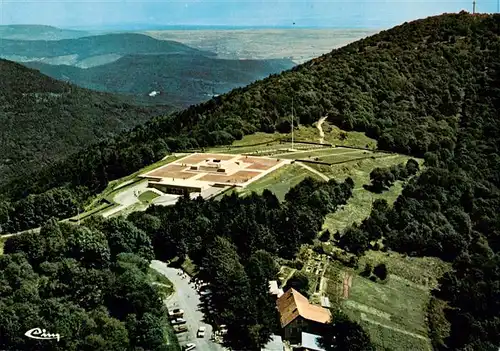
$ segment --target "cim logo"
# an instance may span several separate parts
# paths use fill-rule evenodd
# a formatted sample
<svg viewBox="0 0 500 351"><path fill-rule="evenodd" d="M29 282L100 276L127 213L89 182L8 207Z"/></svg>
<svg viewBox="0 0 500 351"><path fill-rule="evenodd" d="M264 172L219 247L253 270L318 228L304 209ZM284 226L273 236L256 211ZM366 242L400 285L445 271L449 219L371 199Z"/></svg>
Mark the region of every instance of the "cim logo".
<svg viewBox="0 0 500 351"><path fill-rule="evenodd" d="M25 337L26 336L33 339L46 340L51 340L55 339L59 341L61 337L60 334L53 334L47 333L45 329L36 328L32 328L34 329L29 330L25 333Z"/></svg>

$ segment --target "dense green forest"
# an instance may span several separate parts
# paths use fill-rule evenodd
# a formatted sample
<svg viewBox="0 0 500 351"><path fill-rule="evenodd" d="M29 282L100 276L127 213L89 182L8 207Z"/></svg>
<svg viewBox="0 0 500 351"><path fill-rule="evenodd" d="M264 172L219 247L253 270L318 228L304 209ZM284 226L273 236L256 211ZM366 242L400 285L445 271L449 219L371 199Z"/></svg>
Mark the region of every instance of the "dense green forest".
<svg viewBox="0 0 500 351"><path fill-rule="evenodd" d="M174 339L168 345L165 341L174 336L169 334L166 313L162 300L164 294L148 281L149 262L152 256L151 240L145 233L129 223L124 224L119 220L111 220L100 230L49 221L38 234L29 234L7 240L5 247L5 254L0 256L0 349L5 350L115 351L134 350L152 350L175 351L180 350ZM49 333L58 333L61 337L58 342L31 339L24 336L25 332L35 327L43 328ZM120 231L120 236L112 235L116 230Z"/></svg>
<svg viewBox="0 0 500 351"><path fill-rule="evenodd" d="M4 184L15 176L21 176L32 173L36 174L41 168L66 157L84 147L100 140L111 138L119 132L149 120L152 116L162 114L173 109L167 106L155 107L139 107L130 105L121 99L108 94L99 93L84 89L49 78L36 71L10 61L0 60L0 184Z"/></svg>
<svg viewBox="0 0 500 351"><path fill-rule="evenodd" d="M214 58L209 56L186 53L167 54L127 55L113 62L84 69L66 65L52 65L36 62L23 63L28 67L38 69L44 74L56 79L66 80L79 86L95 90L129 95L133 98L138 95L142 96L141 101L145 101L148 93L154 90L162 93L158 96L148 99L152 103L164 102L182 108L206 100L214 94L226 93L232 89L251 83L257 80L293 67L295 63L288 59L264 60L230 60Z"/></svg>
<svg viewBox="0 0 500 351"><path fill-rule="evenodd" d="M159 293L146 280L148 264L152 258L167 260L177 256L183 259L188 255L200 268L200 277L211 284L218 323L228 325L227 344L237 350L259 350L279 326L275 303L268 291L268 279L276 279L278 268L276 260L278 256L293 258L302 243L311 243L320 229L326 214L334 211L352 196L353 180L321 182L308 178L290 190L283 204L267 190L261 195L254 194L242 199L235 194L225 197L220 201L183 198L173 207L152 207L146 212L134 212L128 219L120 218L108 219L92 218L79 226L49 221L39 233L30 233L8 239L5 244L4 255L0 257L0 336L0 347L9 350L27 349L34 346L38 350L136 350L175 350L174 346L165 345L165 313ZM35 325L64 335L59 344L42 343L23 337L21 331L30 330Z"/></svg>

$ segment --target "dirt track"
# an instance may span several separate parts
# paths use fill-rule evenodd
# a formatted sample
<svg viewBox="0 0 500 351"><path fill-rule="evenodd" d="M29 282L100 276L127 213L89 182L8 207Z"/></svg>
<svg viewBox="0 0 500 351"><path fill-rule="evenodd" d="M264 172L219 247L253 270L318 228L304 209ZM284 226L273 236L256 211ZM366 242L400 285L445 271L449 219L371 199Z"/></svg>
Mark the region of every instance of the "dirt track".
<svg viewBox="0 0 500 351"><path fill-rule="evenodd" d="M316 126L319 132L320 136L319 143L324 143L324 132L322 128L322 125L327 118L327 116L321 117L318 121Z"/></svg>
<svg viewBox="0 0 500 351"><path fill-rule="evenodd" d="M349 297L349 290L352 286L352 275L351 273L343 272L342 275L343 279L342 288L342 296L345 300L346 299Z"/></svg>

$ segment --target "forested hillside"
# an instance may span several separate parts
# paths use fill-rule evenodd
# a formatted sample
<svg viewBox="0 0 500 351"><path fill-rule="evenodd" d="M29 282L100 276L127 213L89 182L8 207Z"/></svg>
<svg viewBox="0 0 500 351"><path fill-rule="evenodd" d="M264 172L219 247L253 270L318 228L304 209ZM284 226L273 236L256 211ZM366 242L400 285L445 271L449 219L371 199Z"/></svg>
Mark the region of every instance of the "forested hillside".
<svg viewBox="0 0 500 351"><path fill-rule="evenodd" d="M95 192L103 188L108 180L123 176L162 156L162 152L231 142L235 138L257 131L286 130L293 98L295 102L296 119L306 125L328 114L329 121L348 129L356 129L378 139L380 148L422 156L427 152L444 149L453 150L457 136L457 129L463 118L461 113L466 106L472 106L471 96L465 91L473 91L486 79L491 79L494 71L487 63L497 58L499 16L472 16L466 13L444 15L407 23L354 43L283 73L241 88L171 116L159 118L111 141L103 143L33 177L27 177L7 188L14 198L27 194L26 190L36 193L67 184L87 186Z"/></svg>
<svg viewBox="0 0 500 351"><path fill-rule="evenodd" d="M120 99L109 94L97 93L55 80L45 76L36 71L10 61L0 60L0 183L5 184L11 177L39 171L44 166L61 159L82 148L103 139L110 138L119 132L149 120L153 116L172 110L168 106L153 108L131 106Z"/></svg>
<svg viewBox="0 0 500 351"><path fill-rule="evenodd" d="M500 345L500 289L500 118L500 15L472 15L462 13L442 15L405 24L332 52L280 75L269 78L168 117L157 119L109 141L97 145L37 174L17 180L1 190L14 201L26 195L64 186L73 189L80 184L93 193L102 189L107 183L161 157L168 151L225 143L257 130L286 130L292 97L300 123L310 123L327 114L331 122L344 128L360 130L377 139L381 148L425 157L426 170L411 180L393 207L379 201L373 207L372 215L360 225L336 236L341 247L358 254L370 248L374 239L383 239L384 248L413 255L434 255L453 263L453 270L445 275L433 295L447 302L449 309L430 308L429 321L434 346L439 349L468 350L497 350ZM452 324L449 338L434 317L440 313ZM221 239L216 240L226 250L216 255L236 258L235 249ZM14 205L6 203L0 217L8 220ZM168 234L163 220L155 220L156 232ZM248 287L248 281L241 279L238 286ZM205 269L209 272L215 268L205 261ZM175 248L186 252L197 246L187 247ZM168 209L166 214L152 213L169 219ZM258 322L260 317L256 316L248 325ZM239 273L245 268L238 266Z"/></svg>
<svg viewBox="0 0 500 351"><path fill-rule="evenodd" d="M37 69L53 78L68 81L79 86L100 91L128 94L132 98L140 97L142 102L151 91L159 91L160 95L148 99L152 103L163 102L183 108L201 101L205 101L214 94L221 94L284 70L292 68L295 64L289 60L226 60L209 57L203 55L181 54L169 54L127 55L114 62L85 69L66 65L52 65L36 62L25 63L26 66Z"/></svg>

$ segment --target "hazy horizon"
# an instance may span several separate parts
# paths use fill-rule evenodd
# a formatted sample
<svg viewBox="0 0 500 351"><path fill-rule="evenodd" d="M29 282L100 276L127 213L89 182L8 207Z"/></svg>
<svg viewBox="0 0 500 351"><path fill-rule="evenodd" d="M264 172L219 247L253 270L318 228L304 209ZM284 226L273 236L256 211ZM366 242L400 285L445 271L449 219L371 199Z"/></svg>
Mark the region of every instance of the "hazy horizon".
<svg viewBox="0 0 500 351"><path fill-rule="evenodd" d="M157 0L110 0L99 2L92 0L71 0L45 1L3 0L0 4L0 25L20 24L47 25L68 29L99 30L143 30L186 27L190 29L194 27L233 28L303 28L307 29L322 28L344 29L348 28L379 29L391 27L405 22L446 12L472 11L472 1L456 1L402 0L395 2L387 0L359 0L355 1L335 0L276 0L272 1L254 0L192 0L161 2ZM498 0L477 1L476 8L478 12L497 12Z"/></svg>

